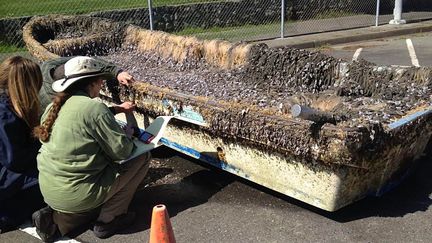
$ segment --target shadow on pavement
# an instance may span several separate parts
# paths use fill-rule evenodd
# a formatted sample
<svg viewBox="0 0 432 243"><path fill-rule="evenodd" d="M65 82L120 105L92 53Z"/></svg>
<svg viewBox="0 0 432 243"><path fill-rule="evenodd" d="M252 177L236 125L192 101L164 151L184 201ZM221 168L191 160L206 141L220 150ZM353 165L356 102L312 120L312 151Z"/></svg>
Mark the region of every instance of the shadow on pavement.
<svg viewBox="0 0 432 243"><path fill-rule="evenodd" d="M411 175L405 179L402 183L391 191L380 197L376 197L370 196L343 208L335 212L328 212L305 203L293 198L240 178L235 179L249 186L285 201L286 202L336 221L343 223L370 217L402 217L407 214L424 211L427 211L432 204L432 157L423 157L418 162Z"/></svg>
<svg viewBox="0 0 432 243"><path fill-rule="evenodd" d="M177 156L205 167L196 171L192 170L191 173L176 183L166 184L159 184L148 187L137 193L129 208L137 213L137 219L134 225L119 234L127 234L139 232L149 229L151 221L152 208L158 204L166 204L170 217L173 217L179 213L190 208L206 203L211 197L233 182L238 181L251 187L270 195L281 199L288 203L310 211L341 223L348 222L370 217L401 217L407 214L418 212L425 211L432 205L432 157L425 157L419 160L416 168L411 175L396 188L381 197L368 197L335 212L327 212L287 196L228 173L210 166L199 161L170 150L161 149L153 156L159 158L170 158ZM148 171L152 182L173 172L172 168L152 168ZM241 197L241 193L237 196ZM159 169L158 171L151 171Z"/></svg>
<svg viewBox="0 0 432 243"><path fill-rule="evenodd" d="M152 157L153 158L165 159L175 157L173 156L178 156L179 154L178 152L174 150L164 146L161 146L151 151Z"/></svg>
<svg viewBox="0 0 432 243"><path fill-rule="evenodd" d="M149 168L149 170L145 179L146 184L149 184L160 179L173 172L173 169L169 168ZM90 223L82 225L83 226L79 227L68 234L67 236L73 239L77 237L82 234L88 230L92 230L93 226L93 222L90 222Z"/></svg>
<svg viewBox="0 0 432 243"><path fill-rule="evenodd" d="M149 229L151 221L152 208L158 204L162 204L166 205L170 218L189 208L205 203L214 195L235 180L235 177L217 171L202 169L182 179L177 183L151 186L137 193L129 208L137 213L137 219L134 225L130 228L122 232L121 234L128 234L143 231Z"/></svg>

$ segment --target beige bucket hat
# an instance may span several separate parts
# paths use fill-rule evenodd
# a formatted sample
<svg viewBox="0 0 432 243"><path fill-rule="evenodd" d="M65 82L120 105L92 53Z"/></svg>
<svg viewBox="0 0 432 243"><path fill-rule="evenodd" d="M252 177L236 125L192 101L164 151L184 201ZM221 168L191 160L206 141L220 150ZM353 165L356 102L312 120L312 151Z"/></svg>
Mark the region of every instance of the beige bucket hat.
<svg viewBox="0 0 432 243"><path fill-rule="evenodd" d="M71 59L65 63L64 68L64 78L57 80L53 82L52 87L55 92L62 92L68 88L71 85L81 79L90 77L99 76L106 76L107 78L111 76L111 74L105 70L104 65L96 59L90 57L82 56L78 56Z"/></svg>

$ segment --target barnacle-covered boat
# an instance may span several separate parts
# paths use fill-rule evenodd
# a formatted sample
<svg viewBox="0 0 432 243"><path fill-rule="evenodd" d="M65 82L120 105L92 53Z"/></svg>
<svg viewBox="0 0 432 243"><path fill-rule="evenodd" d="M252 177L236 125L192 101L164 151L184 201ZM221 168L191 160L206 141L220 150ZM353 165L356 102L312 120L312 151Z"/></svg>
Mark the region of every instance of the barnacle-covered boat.
<svg viewBox="0 0 432 243"><path fill-rule="evenodd" d="M103 93L107 98L124 100L133 97L145 119L163 115L176 115L184 117L189 122L178 121L170 125L162 141L165 145L227 171L269 188L328 211L334 211L368 195L379 195L399 182L413 165L413 161L425 151L432 135L432 110L431 106L432 72L431 68L401 67L380 67L364 61L349 63L317 52L288 48L270 48L265 45L256 45L215 40L203 40L143 29L136 26L85 16L57 16L35 17L24 27L23 36L28 49L32 55L42 61L60 56L79 55L95 55L113 62L132 73L138 81L133 87L106 88Z"/></svg>

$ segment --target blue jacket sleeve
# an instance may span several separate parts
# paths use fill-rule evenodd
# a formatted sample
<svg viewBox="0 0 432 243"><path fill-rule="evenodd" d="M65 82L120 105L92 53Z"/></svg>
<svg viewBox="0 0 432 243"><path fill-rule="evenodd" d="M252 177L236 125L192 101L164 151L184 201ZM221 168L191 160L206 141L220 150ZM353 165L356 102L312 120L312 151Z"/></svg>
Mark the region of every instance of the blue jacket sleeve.
<svg viewBox="0 0 432 243"><path fill-rule="evenodd" d="M32 138L30 134L30 130L24 121L12 114L3 113L0 122L0 136L1 140L0 145L0 162L2 166L16 173L22 173L28 171L37 169L36 158L40 146L40 142Z"/></svg>

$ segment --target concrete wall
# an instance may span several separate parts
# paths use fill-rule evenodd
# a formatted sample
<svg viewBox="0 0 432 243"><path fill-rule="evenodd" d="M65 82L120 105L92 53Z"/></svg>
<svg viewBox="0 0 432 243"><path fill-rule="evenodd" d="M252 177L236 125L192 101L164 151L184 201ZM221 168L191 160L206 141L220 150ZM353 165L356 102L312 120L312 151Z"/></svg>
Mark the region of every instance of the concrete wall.
<svg viewBox="0 0 432 243"><path fill-rule="evenodd" d="M154 29L170 32L180 31L187 27L196 27L200 28L221 27L237 26L249 24L256 25L280 21L280 0L240 0L242 1L208 3L174 6L159 7L154 9ZM304 20L314 18L327 12L366 13L375 14L375 5L371 5L370 1L348 0L286 0L286 20ZM116 20L125 21L147 28L149 27L148 9L133 9L131 10L117 10L92 13L92 16L104 17Z"/></svg>
<svg viewBox="0 0 432 243"><path fill-rule="evenodd" d="M16 18L0 19L0 41L7 43L15 44L16 45L21 46L25 45L22 39L22 27L32 18L30 17L19 17L21 18Z"/></svg>
<svg viewBox="0 0 432 243"><path fill-rule="evenodd" d="M430 0L404 0L403 2L404 10L411 11L432 11L432 1Z"/></svg>
<svg viewBox="0 0 432 243"><path fill-rule="evenodd" d="M263 24L279 20L280 16L280 0L241 0L243 1L223 2L219 2L196 4L173 6L167 6L154 8L153 19L154 29L170 32L179 31L188 27L195 27L204 28L217 27L236 26L248 24ZM91 16L103 17L111 19L129 22L143 27L148 28L149 24L149 15L147 9L134 9L130 10L116 10L92 13Z"/></svg>

